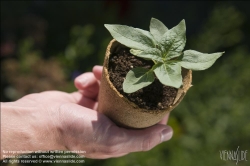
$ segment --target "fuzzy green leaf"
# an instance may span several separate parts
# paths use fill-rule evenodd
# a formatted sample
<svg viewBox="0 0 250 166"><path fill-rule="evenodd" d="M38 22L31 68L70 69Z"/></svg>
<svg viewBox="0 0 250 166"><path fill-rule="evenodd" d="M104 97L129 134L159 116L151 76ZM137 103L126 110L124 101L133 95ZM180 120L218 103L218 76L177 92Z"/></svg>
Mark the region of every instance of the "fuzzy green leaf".
<svg viewBox="0 0 250 166"><path fill-rule="evenodd" d="M151 39L154 44L155 47L156 42L152 34L148 31L142 29L136 28L135 29L140 32L144 35Z"/></svg>
<svg viewBox="0 0 250 166"><path fill-rule="evenodd" d="M114 25L107 24L103 25L106 27L113 37L115 39L122 44L126 46L134 49L143 50L155 47L154 42L151 35L145 32L144 30L138 30L138 28L134 28L129 26L123 25L118 25L112 24ZM150 37L151 36L151 39Z"/></svg>
<svg viewBox="0 0 250 166"><path fill-rule="evenodd" d="M188 69L195 70L204 70L212 66L214 63L224 52L213 53L211 54L201 53L197 51L193 50L188 50L184 51L184 54L181 62L181 66Z"/></svg>
<svg viewBox="0 0 250 166"><path fill-rule="evenodd" d="M123 83L123 89L125 93L132 93L138 90L151 84L154 80L155 79L154 74L152 70L150 70L143 68L140 67L132 69L127 73L126 78Z"/></svg>
<svg viewBox="0 0 250 166"><path fill-rule="evenodd" d="M151 48L151 49L144 50L144 51L136 55L137 56L142 58L154 60L159 62L163 62L161 54L161 51L159 49L155 48Z"/></svg>
<svg viewBox="0 0 250 166"><path fill-rule="evenodd" d="M168 31L168 29L162 22L157 19L153 18L151 18L150 25L150 32L153 36L155 40L156 40L159 44L161 40L163 35Z"/></svg>
<svg viewBox="0 0 250 166"><path fill-rule="evenodd" d="M180 64L175 62L171 62L167 64L165 63L159 64L154 70L155 73L160 82L165 85L173 87L178 88L182 85L182 81L181 68Z"/></svg>
<svg viewBox="0 0 250 166"><path fill-rule="evenodd" d="M180 56L183 49L184 49L186 42L186 29L185 20L182 20L178 25L167 31L164 35L162 39L161 44L164 48L164 52L167 60Z"/></svg>
<svg viewBox="0 0 250 166"><path fill-rule="evenodd" d="M137 55L141 53L142 51L143 50L131 49L130 48L130 53L134 55Z"/></svg>

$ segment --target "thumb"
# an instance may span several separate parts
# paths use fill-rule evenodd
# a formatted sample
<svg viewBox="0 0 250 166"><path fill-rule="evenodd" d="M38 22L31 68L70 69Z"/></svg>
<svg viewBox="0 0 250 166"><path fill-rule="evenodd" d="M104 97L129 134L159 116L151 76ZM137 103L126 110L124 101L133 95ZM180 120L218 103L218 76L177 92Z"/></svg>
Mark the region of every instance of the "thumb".
<svg viewBox="0 0 250 166"><path fill-rule="evenodd" d="M133 152L146 151L150 150L162 142L170 140L173 134L173 129L169 126L164 125L160 124L157 124L153 126L145 129L136 130L132 129L127 129L119 127L115 125L111 125L105 132L105 134L102 134L102 138L106 141L104 141L102 147L105 149L99 148L99 153L98 158L102 158L119 157L127 154Z"/></svg>
<svg viewBox="0 0 250 166"><path fill-rule="evenodd" d="M157 145L165 141L171 140L173 133L172 127L160 124L158 124L151 127L145 129L139 130L128 130L125 132L126 138L127 139L124 143L123 147L129 148L127 150L132 152L143 151L148 151L155 147Z"/></svg>

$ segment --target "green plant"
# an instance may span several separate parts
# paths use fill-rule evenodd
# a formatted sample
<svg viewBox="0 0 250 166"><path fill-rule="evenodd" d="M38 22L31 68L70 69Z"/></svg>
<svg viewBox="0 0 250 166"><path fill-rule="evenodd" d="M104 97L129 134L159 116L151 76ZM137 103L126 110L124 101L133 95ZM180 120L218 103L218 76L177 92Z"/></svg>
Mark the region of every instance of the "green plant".
<svg viewBox="0 0 250 166"><path fill-rule="evenodd" d="M182 83L182 79L181 70L182 67L187 69L196 70L204 70L210 67L224 52L213 53L211 54L202 53L192 50L187 50L183 52L186 42L186 29L185 20L183 20L176 26L171 29L169 29L160 21L158 19L152 18L149 27L150 31L146 31L138 28L134 28L129 26L123 25L109 24L105 24L105 26L114 38L120 43L130 48L130 52L134 55L148 60L152 60L154 64L151 69L147 69L140 67L134 68L130 70L127 74L125 79L123 83L123 88L124 92L128 93L132 93L138 90L151 84L154 80L156 76L162 84L173 87L177 88L181 87Z"/></svg>

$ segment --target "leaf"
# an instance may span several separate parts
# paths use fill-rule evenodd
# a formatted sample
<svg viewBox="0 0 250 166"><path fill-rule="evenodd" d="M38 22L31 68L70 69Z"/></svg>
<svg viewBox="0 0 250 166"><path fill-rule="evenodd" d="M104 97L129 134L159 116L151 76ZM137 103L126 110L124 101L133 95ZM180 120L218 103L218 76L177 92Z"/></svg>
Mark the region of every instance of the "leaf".
<svg viewBox="0 0 250 166"><path fill-rule="evenodd" d="M123 83L123 89L125 93L132 93L138 90L151 84L154 80L155 79L153 71L151 70L139 67L137 68L132 69L127 73L126 78Z"/></svg>
<svg viewBox="0 0 250 166"><path fill-rule="evenodd" d="M155 60L159 62L163 62L161 52L159 49L155 48L153 48L145 50L139 54L135 55L142 58L150 59L151 60Z"/></svg>
<svg viewBox="0 0 250 166"><path fill-rule="evenodd" d="M186 50L185 52L184 50L184 55L181 62L181 66L187 69L196 70L204 70L212 66L214 63L224 52L213 53L211 54L201 53L197 51L193 50Z"/></svg>
<svg viewBox="0 0 250 166"><path fill-rule="evenodd" d="M153 18L151 18L150 25L150 32L153 36L155 40L156 40L159 44L163 36L168 30L168 29L162 22L157 19Z"/></svg>
<svg viewBox="0 0 250 166"><path fill-rule="evenodd" d="M142 29L136 28L135 29L140 32L144 35L151 39L153 42L155 46L156 42L152 34L148 31Z"/></svg>
<svg viewBox="0 0 250 166"><path fill-rule="evenodd" d="M183 49L184 49L186 42L186 29L185 20L182 20L178 25L167 31L164 35L162 39L161 44L164 48L165 55L167 60L180 56Z"/></svg>
<svg viewBox="0 0 250 166"><path fill-rule="evenodd" d="M130 53L134 55L137 55L141 53L142 51L143 50L131 49L130 48Z"/></svg>
<svg viewBox="0 0 250 166"><path fill-rule="evenodd" d="M182 85L182 81L181 68L180 64L175 62L171 62L167 64L159 64L154 70L155 73L160 82L165 85L173 87L178 88Z"/></svg>
<svg viewBox="0 0 250 166"><path fill-rule="evenodd" d="M106 27L113 37L115 39L122 44L130 48L141 50L144 50L155 46L153 40L149 35L142 32L142 31L132 27L124 25L118 25L112 24L114 25L108 24L103 25Z"/></svg>

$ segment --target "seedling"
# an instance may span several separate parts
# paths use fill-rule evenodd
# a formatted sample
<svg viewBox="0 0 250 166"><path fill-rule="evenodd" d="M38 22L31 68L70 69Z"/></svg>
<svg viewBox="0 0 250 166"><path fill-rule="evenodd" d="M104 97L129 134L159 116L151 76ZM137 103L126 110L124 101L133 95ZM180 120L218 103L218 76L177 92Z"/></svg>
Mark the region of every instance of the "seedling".
<svg viewBox="0 0 250 166"><path fill-rule="evenodd" d="M181 69L182 67L187 69L196 70L204 70L208 68L214 64L214 63L224 52L213 53L211 54L203 53L193 50L187 50L183 52L186 42L186 29L185 20L183 20L176 26L169 30L162 22L155 18L151 18L150 26L149 27L150 31L146 31L138 28L134 28L126 25L106 24L104 25L115 39L120 43L130 48L130 52L134 55L143 58L147 60L152 60L154 64L151 69L139 67L131 69L127 74L125 79L123 83L123 89L125 93L132 93L140 89L149 85L154 81L156 76L163 85L179 88L182 86L182 80Z"/></svg>

